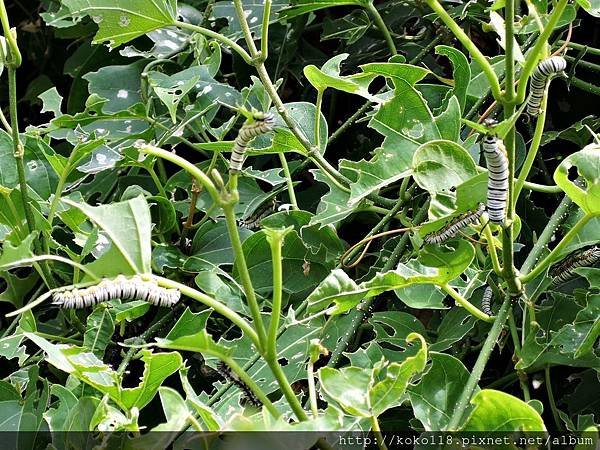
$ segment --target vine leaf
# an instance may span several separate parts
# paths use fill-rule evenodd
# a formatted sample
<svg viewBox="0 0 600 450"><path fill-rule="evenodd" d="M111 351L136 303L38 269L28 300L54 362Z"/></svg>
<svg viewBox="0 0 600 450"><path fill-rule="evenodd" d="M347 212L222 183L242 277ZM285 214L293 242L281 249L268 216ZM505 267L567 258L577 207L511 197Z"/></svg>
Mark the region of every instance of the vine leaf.
<svg viewBox="0 0 600 450"><path fill-rule="evenodd" d="M361 417L377 417L389 409L401 405L408 384L414 375L423 371L427 360L427 345L423 337L416 333L411 333L407 338L408 342L420 340L420 348L416 355L408 358L400 363L390 363L386 360L382 360L375 364L373 368L364 369L353 366L340 369L326 367L319 370L319 378L323 391L340 405L343 410L350 414Z"/></svg>
<svg viewBox="0 0 600 450"><path fill-rule="evenodd" d="M344 6L348 5L365 6L368 2L365 0L293 0L291 6L282 10L280 14L280 18L289 19L314 11L335 6Z"/></svg>
<svg viewBox="0 0 600 450"><path fill-rule="evenodd" d="M176 352L155 354L146 349L141 351L144 364L144 371L139 385L133 388L123 388L121 384L122 380L120 375L87 349L70 345L56 345L33 333L26 332L25 336L41 348L46 354L46 361L59 369L74 376L81 381L108 395L114 402L126 411L134 407L141 409L151 401L163 381L181 367L183 362L181 355Z"/></svg>
<svg viewBox="0 0 600 450"><path fill-rule="evenodd" d="M600 144L590 144L578 152L570 155L558 166L554 174L554 179L557 184L582 210L591 215L600 215ZM580 182L575 179L579 177L583 178L585 186L581 186Z"/></svg>
<svg viewBox="0 0 600 450"><path fill-rule="evenodd" d="M175 24L177 18L176 9L177 0L63 0L63 5L67 7L75 19L79 20L84 16L90 16L99 27L93 42L98 43L108 41L111 47L114 48L120 45L154 30Z"/></svg>
<svg viewBox="0 0 600 450"><path fill-rule="evenodd" d="M426 431L435 431L446 430L463 389L469 377L469 372L460 360L450 355L434 352L430 353L431 361L431 367L416 386L408 388L411 403L416 418L420 420ZM480 389L476 387L476 393Z"/></svg>
<svg viewBox="0 0 600 450"><path fill-rule="evenodd" d="M93 222L99 226L110 240L110 246L98 259L86 266L97 276L115 277L120 274L130 275L151 273L151 219L149 207L143 196L139 196L127 201L94 207L68 199L61 199L64 203L81 211Z"/></svg>
<svg viewBox="0 0 600 450"><path fill-rule="evenodd" d="M484 389L475 394L471 401L475 407L461 431L535 431L540 432L546 430L544 423L538 412L531 406L519 399L503 392L489 389Z"/></svg>

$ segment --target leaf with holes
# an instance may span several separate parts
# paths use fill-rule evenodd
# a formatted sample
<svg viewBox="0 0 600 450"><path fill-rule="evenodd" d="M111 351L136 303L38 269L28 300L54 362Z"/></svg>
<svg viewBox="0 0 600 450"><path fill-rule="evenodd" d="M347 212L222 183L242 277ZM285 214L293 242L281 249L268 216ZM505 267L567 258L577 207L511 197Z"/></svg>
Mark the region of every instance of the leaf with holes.
<svg viewBox="0 0 600 450"><path fill-rule="evenodd" d="M80 19L84 16L89 16L99 27L94 39L95 44L108 41L112 49L120 45L154 30L175 24L177 18L176 11L176 0L63 0L63 5L67 7L75 19Z"/></svg>

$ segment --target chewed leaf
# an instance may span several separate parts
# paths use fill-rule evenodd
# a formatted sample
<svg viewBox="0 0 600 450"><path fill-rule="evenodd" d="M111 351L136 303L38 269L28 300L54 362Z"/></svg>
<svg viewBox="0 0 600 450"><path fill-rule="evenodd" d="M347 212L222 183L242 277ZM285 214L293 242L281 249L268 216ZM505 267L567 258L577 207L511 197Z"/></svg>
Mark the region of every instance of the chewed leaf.
<svg viewBox="0 0 600 450"><path fill-rule="evenodd" d="M600 214L600 144L590 144L581 150L569 156L559 165L554 174L554 179L558 186L578 205L588 214ZM580 176L581 180L577 180Z"/></svg>
<svg viewBox="0 0 600 450"><path fill-rule="evenodd" d="M80 18L89 15L99 28L94 39L95 43L108 41L113 48L154 30L176 23L176 0L155 0L151 1L143 0L63 0L63 5L67 7L74 18Z"/></svg>
<svg viewBox="0 0 600 450"><path fill-rule="evenodd" d="M88 218L99 226L106 234L110 240L110 248L103 253L101 257L86 266L99 277L105 276L113 277L119 274L129 275L140 274L146 274L151 272L151 219L149 207L144 197L140 196L127 201L94 207L67 199L61 200L65 203L82 211Z"/></svg>

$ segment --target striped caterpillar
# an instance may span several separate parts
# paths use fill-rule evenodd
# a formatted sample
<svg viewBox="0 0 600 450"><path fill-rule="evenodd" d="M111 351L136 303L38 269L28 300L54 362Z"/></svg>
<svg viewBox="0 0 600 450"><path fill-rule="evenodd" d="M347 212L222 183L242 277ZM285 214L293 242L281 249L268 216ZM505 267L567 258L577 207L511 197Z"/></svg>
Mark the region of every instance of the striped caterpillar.
<svg viewBox="0 0 600 450"><path fill-rule="evenodd" d="M237 223L239 227L244 228L251 230L255 230L259 228L262 220L277 210L278 204L277 200L274 198L270 201L266 202L258 207L256 211L251 215L244 219L239 219Z"/></svg>
<svg viewBox="0 0 600 450"><path fill-rule="evenodd" d="M552 286L555 287L569 280L575 276L574 270L579 267L593 266L600 258L600 247L594 246L586 250L574 252L558 263L556 264L550 269L549 274L553 277Z"/></svg>
<svg viewBox="0 0 600 450"><path fill-rule="evenodd" d="M217 364L217 372L225 379L233 384L238 387L243 394L243 396L247 402L256 407L260 407L262 404L251 389L233 372L229 366L222 361Z"/></svg>
<svg viewBox="0 0 600 450"><path fill-rule="evenodd" d="M491 308L491 305L493 297L493 292L491 287L487 286L483 294L481 305L482 311L489 316L493 316L493 312Z"/></svg>
<svg viewBox="0 0 600 450"><path fill-rule="evenodd" d="M424 242L427 244L440 244L451 238L455 237L461 229L469 225L476 223L486 209L486 205L480 202L475 210L464 213L453 220L448 224L438 231L431 233L424 237Z"/></svg>
<svg viewBox="0 0 600 450"><path fill-rule="evenodd" d="M564 72L567 66L566 60L560 56L552 56L552 57L542 60L533 72L530 87L530 96L527 103L527 114L532 117L537 116L539 113L542 100L546 87L551 77L560 74L565 76Z"/></svg>
<svg viewBox="0 0 600 450"><path fill-rule="evenodd" d="M138 276L127 278L124 276L120 275L113 280L109 279L105 279L96 285L81 289L72 289L61 291L53 292L53 303L65 308L73 308L78 309L119 298L123 300L129 299L142 300L153 304L157 306L164 306L169 307L174 305L180 300L181 294L179 290L175 289L167 289L159 286L154 280L146 281Z"/></svg>
<svg viewBox="0 0 600 450"><path fill-rule="evenodd" d="M242 169L245 158L245 154L246 148L251 140L260 135L264 134L273 130L274 124L274 116L270 113L256 113L253 118L254 120L251 122L246 121L239 131L234 143L230 160L229 168L230 172L239 173Z"/></svg>
<svg viewBox="0 0 600 450"><path fill-rule="evenodd" d="M482 143L482 147L486 161L488 172L487 207L488 214L491 222L500 225L504 223L506 212L508 189L508 161L504 147L501 140L490 134L486 134ZM488 119L485 126L491 126L497 122Z"/></svg>

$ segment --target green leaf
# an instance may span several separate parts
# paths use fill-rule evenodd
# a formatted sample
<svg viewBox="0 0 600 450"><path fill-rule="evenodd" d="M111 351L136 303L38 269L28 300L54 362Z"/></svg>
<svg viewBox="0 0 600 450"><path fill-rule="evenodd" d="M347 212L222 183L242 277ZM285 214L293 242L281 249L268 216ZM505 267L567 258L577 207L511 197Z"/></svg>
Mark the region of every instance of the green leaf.
<svg viewBox="0 0 600 450"><path fill-rule="evenodd" d="M162 348L190 351L200 353L207 353L214 356L222 355L227 356L231 353L231 349L216 343L206 329L206 322L211 311L209 310L198 313L193 313L187 308L165 338L157 338L156 341L158 346Z"/></svg>
<svg viewBox="0 0 600 450"><path fill-rule="evenodd" d="M591 15L595 17L600 17L600 1L598 0L577 0L577 3L587 12Z"/></svg>
<svg viewBox="0 0 600 450"><path fill-rule="evenodd" d="M290 6L282 10L280 14L281 18L288 19L314 11L336 6L345 6L349 5L364 6L367 2L364 0L293 0Z"/></svg>
<svg viewBox="0 0 600 450"><path fill-rule="evenodd" d="M380 100L368 92L368 88L371 82L377 75L365 73L347 76L340 76L340 63L350 55L342 53L325 62L322 68L320 69L313 65L306 65L303 70L304 74L308 80L318 91L323 92L327 88L331 88L345 92L359 95L367 99L378 103Z"/></svg>
<svg viewBox="0 0 600 450"><path fill-rule="evenodd" d="M18 247L13 246L11 242L7 241L3 242L2 253L0 256L0 270L7 270L16 266L21 260L32 257L33 255L32 247L34 239L38 238L37 233L32 233L19 243Z"/></svg>
<svg viewBox="0 0 600 450"><path fill-rule="evenodd" d="M117 113L127 109L142 101L141 88L141 79L145 64L143 61L138 61L127 65L111 65L105 66L94 72L88 72L82 78L88 81L88 90L90 94L108 100L103 105L103 111L110 113ZM118 79L118 83L114 82Z"/></svg>
<svg viewBox="0 0 600 450"><path fill-rule="evenodd" d="M350 178L356 181L351 184L350 206L355 205L366 196L401 179L411 175L412 157L419 145L429 141L446 137L439 128L438 121L443 116L444 131L450 127L455 135L460 123L460 109L456 101L450 102L448 111L435 119L422 94L413 86L429 72L425 69L405 64L385 63L362 65L363 70L383 75L392 80L394 86L393 97L381 104L369 123L369 127L373 128L385 137L382 146L374 151L375 155L370 161L362 160L358 162L343 160L339 166L347 171L352 171L356 174Z"/></svg>
<svg viewBox="0 0 600 450"><path fill-rule="evenodd" d="M335 184L319 169L313 169L311 172L317 181L324 183L328 186L329 190L322 198L317 209L317 214L313 216L310 223L322 226L331 225L340 222L352 213L356 207L356 205L349 206L350 193L341 189ZM354 176L354 173L349 173L342 167L340 171L343 175L350 176Z"/></svg>
<svg viewBox="0 0 600 450"><path fill-rule="evenodd" d="M144 364L144 372L137 387L129 388L121 387L122 377L110 367L84 348L68 345L56 345L33 333L24 333L25 336L41 348L46 354L46 361L61 370L72 375L81 381L108 395L117 404L126 411L134 407L141 409L151 401L163 381L169 376L177 371L182 366L182 356L176 352L155 354L146 349L141 351L141 359Z"/></svg>
<svg viewBox="0 0 600 450"><path fill-rule="evenodd" d="M53 87L44 92L37 97L42 100L43 106L41 110L42 113L49 112L53 113L54 117L58 117L62 114L61 110L61 106L63 98L57 91L56 87Z"/></svg>
<svg viewBox="0 0 600 450"><path fill-rule="evenodd" d="M428 191L432 197L429 210L430 218L438 218L447 216L454 212L456 195L451 189L477 175L476 165L468 152L458 144L450 141L436 140L422 145L415 151L412 163L415 181L422 188Z"/></svg>
<svg viewBox="0 0 600 450"><path fill-rule="evenodd" d="M326 251L322 250L315 254L306 246L302 239L296 231L292 231L285 239L282 251L283 285L284 292L291 293L296 293L314 286L326 277L334 263L326 261ZM261 293L270 292L272 288L272 262L270 248L264 231L258 231L243 242L243 248L250 274L256 291ZM238 266L234 263L233 275L239 279ZM309 265L309 270L305 274L307 265Z"/></svg>
<svg viewBox="0 0 600 450"><path fill-rule="evenodd" d="M113 316L111 311L103 305L99 305L87 318L86 329L84 336L83 347L85 347L100 359L102 360L105 352L105 350L111 340L115 328Z"/></svg>
<svg viewBox="0 0 600 450"><path fill-rule="evenodd" d="M451 92L455 95L459 103L461 111L464 112L467 98L467 93L471 77L471 70L466 56L461 52L453 47L451 47L444 45L438 45L435 49L437 54L440 54L448 57L452 63L453 69L454 85Z"/></svg>
<svg viewBox="0 0 600 450"><path fill-rule="evenodd" d="M543 420L534 408L521 400L506 393L489 389L484 389L475 394L471 400L474 408L461 431L476 432L485 432L502 431L506 432L521 431L541 432L546 430Z"/></svg>
<svg viewBox="0 0 600 450"><path fill-rule="evenodd" d="M310 293L306 300L308 302L307 311L309 314L323 311L333 303L336 305L327 310L327 313L333 315L340 314L351 309L363 299L365 293L360 291L357 284L341 269L335 269Z"/></svg>
<svg viewBox="0 0 600 450"><path fill-rule="evenodd" d="M221 0L216 2L212 8L210 20L219 19L226 19L229 25L219 30L220 33L236 40L243 37L242 28L236 12L234 3L230 0ZM256 39L260 38L262 31L262 27L264 8L264 4L262 0L242 0L241 4L249 26L250 30ZM288 0L273 0L272 5L270 19L271 24L276 23L278 19L278 12L283 8L289 4Z"/></svg>
<svg viewBox="0 0 600 450"><path fill-rule="evenodd" d="M113 49L120 45L154 30L174 24L177 18L176 13L176 0L154 0L150 2L143 0L63 0L63 4L68 8L74 18L79 19L84 16L90 16L99 28L94 39L94 43L108 42Z"/></svg>
<svg viewBox="0 0 600 450"><path fill-rule="evenodd" d="M48 157L56 154L41 138L29 136L21 136L25 148L24 161L25 177L30 188L43 199L46 200L54 193L58 181L58 177L52 166L48 161ZM3 130L0 130L0 186L11 189L19 187L19 181L17 173L17 168L11 136Z"/></svg>
<svg viewBox="0 0 600 450"><path fill-rule="evenodd" d="M408 388L409 394L415 417L420 420L426 431L439 431L446 430L469 376L469 372L461 361L450 355L434 352L430 352L431 366L416 386ZM477 386L476 392L480 391Z"/></svg>
<svg viewBox="0 0 600 450"><path fill-rule="evenodd" d="M151 257L151 219L148 205L144 197L140 196L131 200L94 207L67 199L61 199L65 203L81 211L104 231L110 240L110 248L98 259L86 266L99 277L113 277L120 274L129 275L151 273L150 261Z"/></svg>
<svg viewBox="0 0 600 450"><path fill-rule="evenodd" d="M558 186L584 211L588 214L600 214L600 145L596 144L590 144L580 151L570 155L558 166L554 174L554 179ZM585 184L584 188L574 181L577 177L582 177Z"/></svg>
<svg viewBox="0 0 600 450"><path fill-rule="evenodd" d="M345 40L349 46L350 45L356 42L365 35L372 25L371 19L365 10L361 9L356 9L349 14L336 20L332 20L327 17L323 23L323 32L321 36L322 40L336 39Z"/></svg>
<svg viewBox="0 0 600 450"><path fill-rule="evenodd" d="M595 343L600 335L600 295L596 294L588 296L588 303L586 307L578 312L574 322L566 325L553 335L551 345L560 346L564 353L573 353L575 358L588 354L593 351L593 347Z"/></svg>
<svg viewBox="0 0 600 450"><path fill-rule="evenodd" d="M347 413L361 417L377 417L387 410L401 404L406 389L412 377L416 374L424 370L427 359L427 348L425 340L418 333L412 333L407 337L407 342L420 340L420 348L416 355L408 358L401 363L392 363L382 360L372 368L363 369L356 367L349 367L337 369L327 367L320 369L318 373L321 387L326 394L337 402Z"/></svg>

